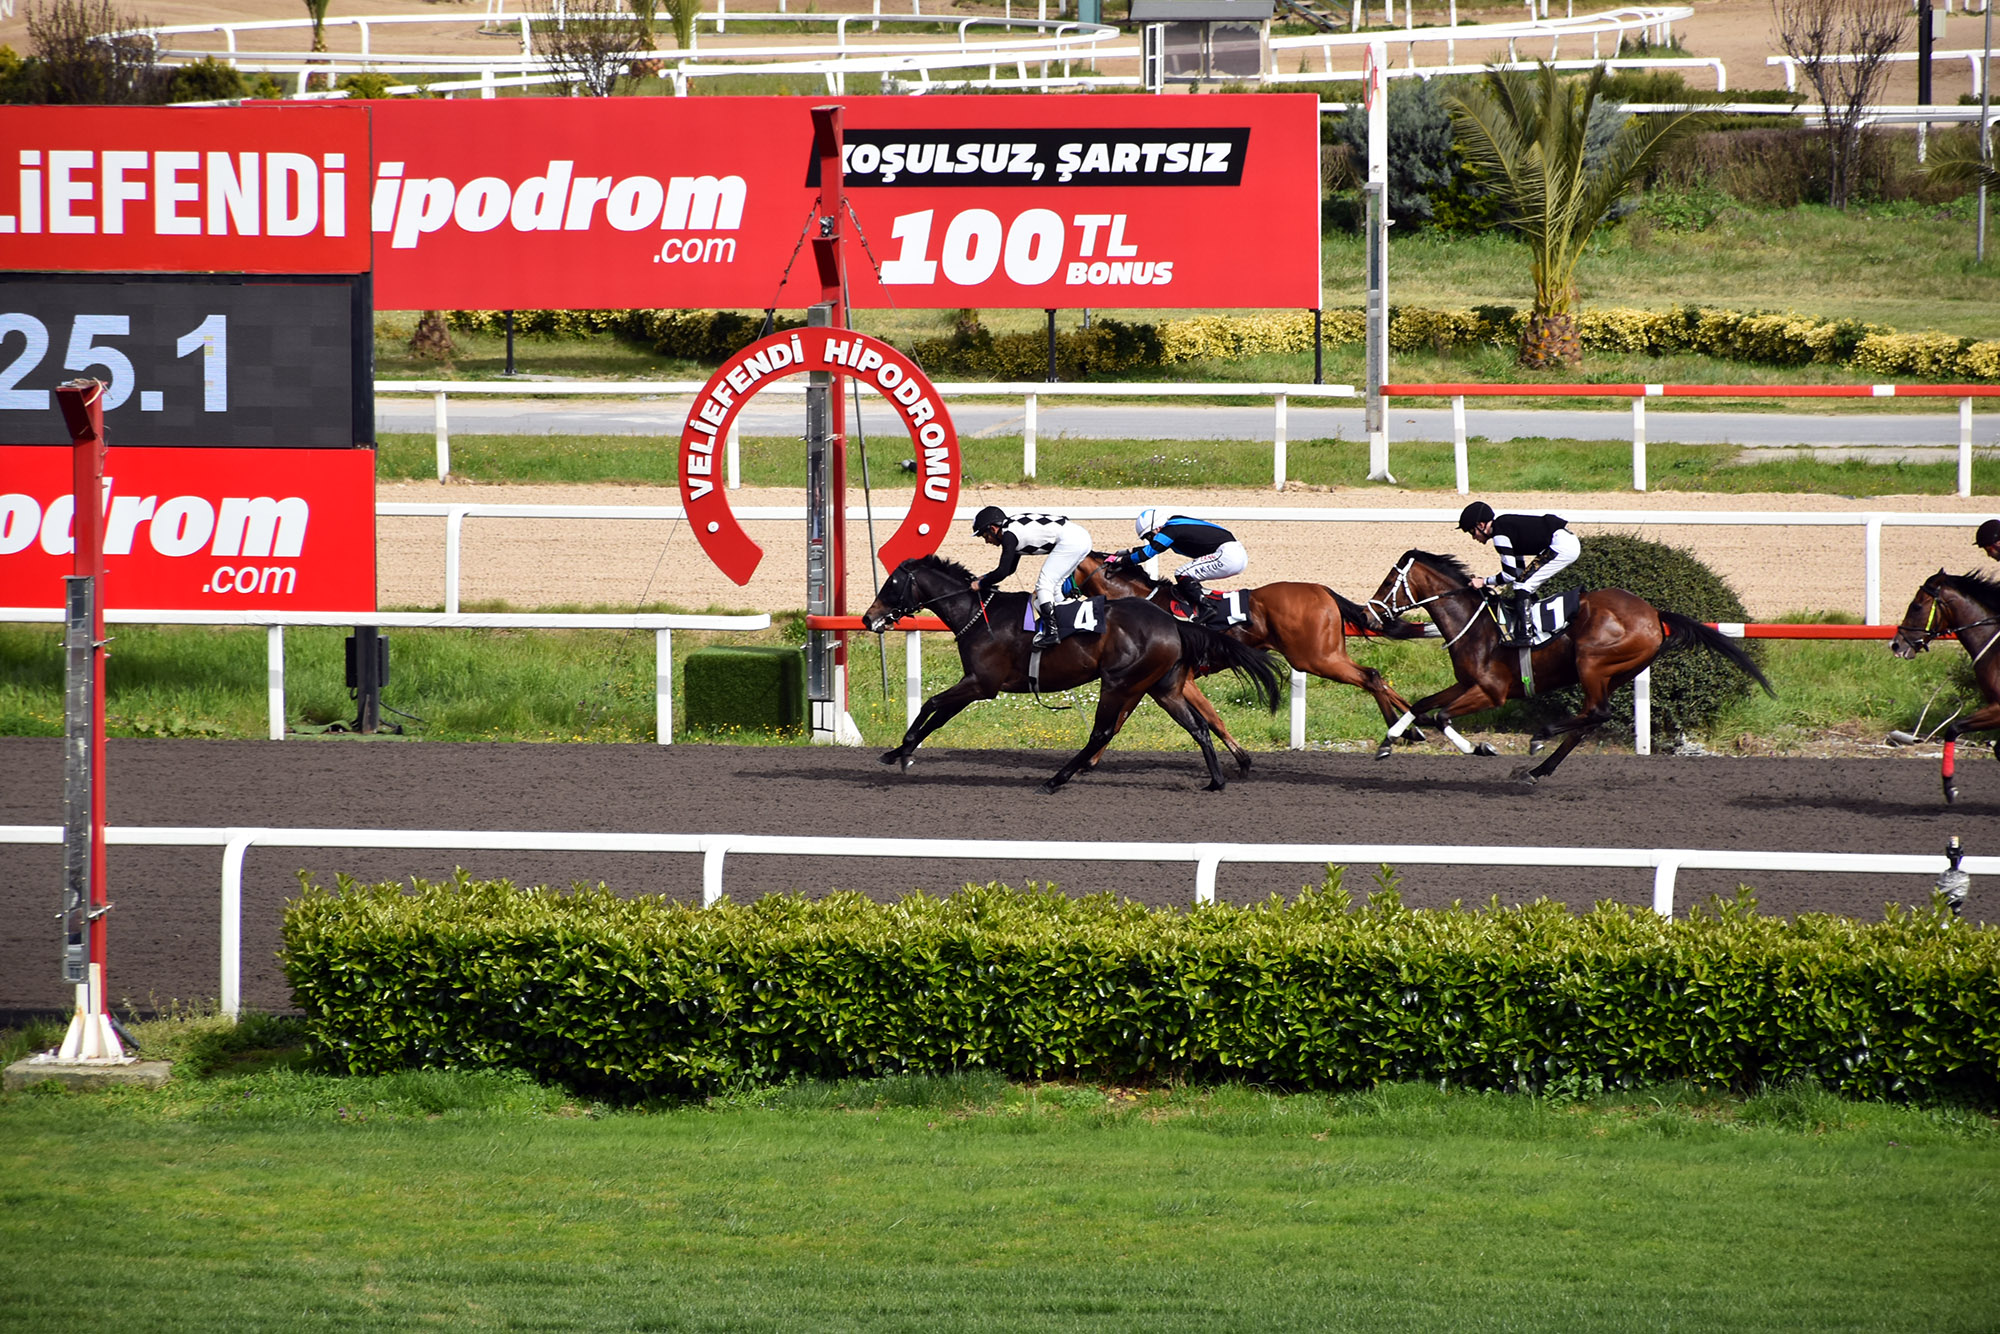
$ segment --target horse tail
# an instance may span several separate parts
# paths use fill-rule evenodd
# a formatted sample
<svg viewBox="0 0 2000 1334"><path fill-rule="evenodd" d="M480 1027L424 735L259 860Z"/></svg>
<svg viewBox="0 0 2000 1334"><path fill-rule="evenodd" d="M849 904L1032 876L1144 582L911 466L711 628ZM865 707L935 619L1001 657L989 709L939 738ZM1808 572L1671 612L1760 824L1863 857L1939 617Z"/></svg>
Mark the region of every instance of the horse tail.
<svg viewBox="0 0 2000 1334"><path fill-rule="evenodd" d="M1776 692L1755 662L1739 644L1710 626L1683 614L1659 609L1657 614L1670 637L1666 649L1695 646L1704 647L1728 659L1758 683L1769 696L1776 698Z"/></svg>
<svg viewBox="0 0 2000 1334"><path fill-rule="evenodd" d="M1228 636L1191 622L1177 621L1184 663L1203 673L1227 670L1234 671L1250 679L1264 698L1268 711L1276 713L1281 701L1281 689L1279 679L1269 654L1248 647Z"/></svg>
<svg viewBox="0 0 2000 1334"><path fill-rule="evenodd" d="M1322 585L1335 602L1345 622L1365 632L1392 639L1421 638L1424 633L1423 626L1397 621L1384 621L1368 608L1352 601L1329 586Z"/></svg>

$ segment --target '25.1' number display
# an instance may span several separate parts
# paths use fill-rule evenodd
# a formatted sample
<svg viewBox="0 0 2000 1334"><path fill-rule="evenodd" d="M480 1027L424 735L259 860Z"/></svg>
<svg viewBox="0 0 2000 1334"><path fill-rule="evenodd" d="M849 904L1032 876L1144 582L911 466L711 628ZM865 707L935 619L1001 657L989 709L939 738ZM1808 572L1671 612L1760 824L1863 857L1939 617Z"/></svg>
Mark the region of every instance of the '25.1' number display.
<svg viewBox="0 0 2000 1334"><path fill-rule="evenodd" d="M343 283L183 279L116 281L14 275L0 281L0 444L69 444L52 390L78 376L104 380L107 439L116 446L146 445L340 448L370 440L372 423L357 420L351 289Z"/></svg>

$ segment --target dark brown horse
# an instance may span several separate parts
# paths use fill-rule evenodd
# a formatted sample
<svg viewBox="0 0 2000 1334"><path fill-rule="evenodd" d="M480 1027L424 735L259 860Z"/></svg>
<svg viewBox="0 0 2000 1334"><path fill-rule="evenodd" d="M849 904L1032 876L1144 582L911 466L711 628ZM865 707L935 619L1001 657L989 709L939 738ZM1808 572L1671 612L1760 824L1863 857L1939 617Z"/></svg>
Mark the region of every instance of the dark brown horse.
<svg viewBox="0 0 2000 1334"><path fill-rule="evenodd" d="M1698 645L1726 657L1770 693L1775 693L1753 660L1738 646L1712 628L1689 617L1661 609L1622 589L1596 589L1582 593L1576 614L1561 633L1530 652L1529 684L1522 680L1522 650L1503 645L1500 629L1486 607L1483 591L1470 586L1467 568L1455 557L1411 550L1391 570L1369 604L1390 621L1417 610L1427 610L1444 639L1457 677L1456 683L1411 705L1411 716L1437 725L1462 751L1495 754L1490 746L1474 747L1450 726L1449 719L1500 705L1507 700L1575 685L1583 687L1583 709L1574 716L1546 724L1530 741L1531 756L1553 737L1564 738L1553 754L1536 766L1521 768L1515 776L1531 783L1550 775L1581 739L1610 718L1609 698L1667 649Z"/></svg>
<svg viewBox="0 0 2000 1334"><path fill-rule="evenodd" d="M1947 804L1956 801L1955 742L1964 733L2000 729L2000 653L1991 652L2000 640L2000 584L1977 574L1951 575L1942 570L1925 581L1913 598L1889 646L1899 658L1912 659L1943 634L1955 634L1972 659L1975 676L1985 706L1962 719L1953 719L1943 728L1942 789ZM2000 760L2000 741L1995 741L1994 754Z"/></svg>
<svg viewBox="0 0 2000 1334"><path fill-rule="evenodd" d="M1414 627L1385 626L1376 615L1322 584L1287 580L1242 590L1243 623L1223 628L1223 633L1253 648L1277 651L1298 671L1361 689L1374 698L1387 724L1395 722L1411 709L1408 703L1375 668L1359 665L1346 651L1346 625L1382 629L1393 638L1414 637L1422 633ZM1093 553L1080 563L1071 578L1078 591L1110 597L1143 597L1170 609L1176 598L1176 586L1148 575L1142 565ZM1378 747L1377 759L1387 757L1395 739L1385 736ZM1411 728L1404 739L1414 742L1424 740L1421 732Z"/></svg>
<svg viewBox="0 0 2000 1334"><path fill-rule="evenodd" d="M1185 697L1184 688L1198 671L1236 670L1252 680L1274 713L1280 698L1277 678L1268 657L1211 631L1182 622L1145 602L1131 600L1109 603L1097 631L1075 634L1040 654L1039 685L1028 679L1033 634L1023 628L1027 594L977 594L969 571L954 562L933 556L904 561L889 577L862 618L865 628L879 634L895 621L924 610L933 611L954 633L965 673L960 681L926 700L898 746L880 758L907 769L921 740L973 702L1005 692L1062 691L1100 679L1100 697L1092 731L1083 749L1041 786L1052 794L1081 769L1093 766L1142 698L1151 696L1200 746L1210 779L1207 790L1220 791L1225 785L1204 719Z"/></svg>

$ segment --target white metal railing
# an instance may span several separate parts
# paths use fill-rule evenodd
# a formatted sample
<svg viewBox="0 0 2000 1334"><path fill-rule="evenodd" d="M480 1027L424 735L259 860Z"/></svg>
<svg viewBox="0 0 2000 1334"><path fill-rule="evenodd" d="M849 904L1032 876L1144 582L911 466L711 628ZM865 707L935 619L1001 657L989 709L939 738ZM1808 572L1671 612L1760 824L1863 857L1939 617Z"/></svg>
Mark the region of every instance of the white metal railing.
<svg viewBox="0 0 2000 1334"><path fill-rule="evenodd" d="M1953 50L1932 50L1931 59L1936 62L1952 62L1962 58L1969 62L1972 94L1977 99L1984 85L1983 64L1986 53L1978 48ZM1906 51L1875 55L1831 54L1816 58L1827 64L1848 64L1864 62L1904 63L1919 61L1920 52ZM1782 67L1785 75L1786 91L1796 91L1798 74L1801 65L1814 63L1789 55L1766 56L1766 65Z"/></svg>
<svg viewBox="0 0 2000 1334"><path fill-rule="evenodd" d="M1880 854L1689 849L1635 849L1450 845L1085 842L813 837L736 834L630 834L595 832L430 831L109 826L106 841L119 846L222 847L219 1008L234 1018L241 1009L242 876L244 856L252 846L271 848L681 853L703 856L703 907L722 899L725 859L732 854L916 859L921 860L1166 862L1195 865L1194 903L1214 903L1217 871L1222 864L1371 864L1541 868L1551 867L1653 870L1652 910L1672 919L1677 873L1686 870L1938 875L1948 867L1943 854ZM61 825L0 825L0 844L60 844ZM1967 856L1962 869L1976 875L2000 873L2000 856Z"/></svg>
<svg viewBox="0 0 2000 1334"><path fill-rule="evenodd" d="M731 615L499 613L472 614L359 610L344 613L270 610L222 611L145 610L110 608L103 613L107 624L265 626L267 633L267 695L269 739L282 740L286 733L284 630L287 626L361 626L445 629L505 628L653 630L656 643L655 702L656 739L660 745L672 744L672 630L741 631L769 629L769 613ZM63 623L63 613L60 608L0 607L0 623Z"/></svg>
<svg viewBox="0 0 2000 1334"><path fill-rule="evenodd" d="M1291 400L1353 399L1360 396L1354 386L1342 384L1243 383L1093 383L945 381L934 385L941 398L1018 397L1023 400L1022 473L1030 479L1038 474L1039 402L1044 398L1268 398L1272 401L1273 490L1285 490L1288 466L1288 408ZM433 431L438 479L443 481L451 473L449 396L528 398L537 396L656 397L698 394L704 383L695 381L507 383L378 379L373 385L376 396L429 395L434 403ZM1649 398L1672 396L1667 385L1638 385L1630 396L1634 491L1648 489L1646 406ZM1465 494L1470 489L1466 394L1408 393L1399 397L1447 397L1452 402L1456 489ZM1971 496L1973 455L1973 398L1958 397L1958 495ZM1497 386L1518 397L1606 397L1594 388L1571 386ZM739 429L733 426L725 445L725 471L729 490L740 486ZM794 381L777 381L759 392L803 396L807 386ZM1898 385L1870 385L1870 398L1897 397ZM1785 397L1785 386L1770 386L1770 397ZM861 388L872 397L882 397L871 385ZM1982 396L1995 393L1989 386L1976 387Z"/></svg>

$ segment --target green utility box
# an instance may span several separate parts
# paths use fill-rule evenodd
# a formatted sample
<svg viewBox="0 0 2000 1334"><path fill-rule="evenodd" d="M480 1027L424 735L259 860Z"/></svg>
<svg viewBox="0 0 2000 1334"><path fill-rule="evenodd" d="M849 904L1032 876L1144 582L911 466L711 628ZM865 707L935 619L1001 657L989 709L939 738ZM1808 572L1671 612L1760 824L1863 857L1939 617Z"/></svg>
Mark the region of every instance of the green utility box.
<svg viewBox="0 0 2000 1334"><path fill-rule="evenodd" d="M723 730L798 731L808 725L804 656L797 647L715 646L698 650L685 659L685 722L690 729Z"/></svg>

